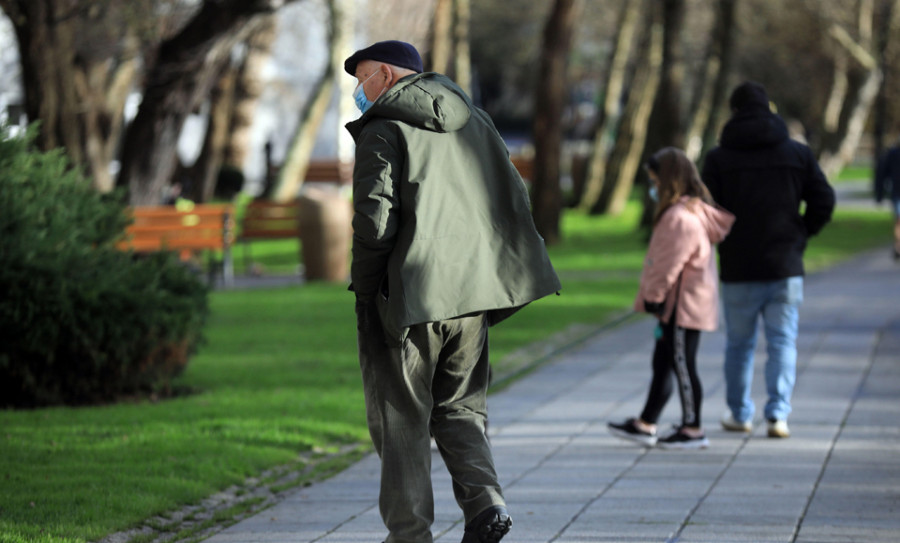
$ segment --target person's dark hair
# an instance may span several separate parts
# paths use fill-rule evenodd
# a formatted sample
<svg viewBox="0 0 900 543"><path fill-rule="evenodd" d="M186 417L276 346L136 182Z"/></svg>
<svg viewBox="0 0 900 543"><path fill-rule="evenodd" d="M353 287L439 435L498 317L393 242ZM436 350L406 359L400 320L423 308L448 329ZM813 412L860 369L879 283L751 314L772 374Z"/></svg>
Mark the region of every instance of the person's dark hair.
<svg viewBox="0 0 900 543"><path fill-rule="evenodd" d="M674 147L666 147L653 154L646 162L645 168L655 174L659 181L659 196L654 215L653 224L655 225L666 210L680 200L682 196L688 196L712 205L714 201L708 189L702 181L696 166L684 152Z"/></svg>
<svg viewBox="0 0 900 543"><path fill-rule="evenodd" d="M770 109L768 96L764 86L756 82L750 81L746 81L734 89L729 100L729 105L732 111L737 112L752 109L763 109L767 111Z"/></svg>

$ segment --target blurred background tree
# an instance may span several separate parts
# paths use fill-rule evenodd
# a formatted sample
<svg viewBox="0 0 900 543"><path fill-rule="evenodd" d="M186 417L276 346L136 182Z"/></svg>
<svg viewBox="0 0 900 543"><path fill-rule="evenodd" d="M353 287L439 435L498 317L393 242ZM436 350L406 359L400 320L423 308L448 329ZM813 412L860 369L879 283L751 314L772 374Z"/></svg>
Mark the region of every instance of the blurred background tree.
<svg viewBox="0 0 900 543"><path fill-rule="evenodd" d="M795 136L809 142L831 176L853 160L868 160L898 133L900 84L897 77L900 0L808 0L786 3L769 0L668 0L662 1L584 0L579 16L553 41L543 37L559 6L554 1L524 0L511 4L498 0L393 0L375 3L358 0L95 0L0 0L18 45L22 108L29 121L42 120L38 143L43 150L63 146L73 162L86 170L100 192L127 185L131 204L158 204L169 183L186 181L193 200L208 201L226 180L235 179L233 189L258 195L273 175L294 157L282 174L283 199L297 193L307 164L313 157L352 161L352 147L341 127L352 115L352 79L335 66L348 52L380 39L404 39L419 47L428 68L447 73L459 82L494 119L513 154L532 157L536 178L529 180L541 229L553 233L555 218L567 203L593 213L617 213L635 188L645 182L639 165L648 153L664 145L682 146L700 163L728 117L727 98L731 88L746 79L762 82ZM551 94L541 64L549 58L558 58L560 89ZM194 157L179 156L179 140L193 143ZM550 119L560 127L558 140L544 129ZM346 14L335 35L331 13ZM560 58L562 41L570 43Z"/></svg>

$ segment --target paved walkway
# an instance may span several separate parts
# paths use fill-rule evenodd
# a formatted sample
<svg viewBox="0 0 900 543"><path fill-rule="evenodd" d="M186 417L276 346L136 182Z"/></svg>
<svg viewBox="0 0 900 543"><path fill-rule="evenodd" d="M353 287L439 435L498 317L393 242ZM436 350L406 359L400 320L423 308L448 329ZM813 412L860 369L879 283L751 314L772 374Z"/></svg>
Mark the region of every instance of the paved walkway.
<svg viewBox="0 0 900 543"><path fill-rule="evenodd" d="M806 302L802 309L798 377L789 440L767 439L763 420L749 436L721 431L717 420L724 409L721 363L724 339L720 332L702 335L699 365L705 391L704 417L711 448L699 451L671 451L641 448L609 436L605 422L638 414L649 382L653 324L645 319L602 331L490 399L491 432L496 461L515 525L504 542L790 542L900 542L900 266L889 260L887 247L806 280ZM378 461L372 454L334 478L300 490L277 505L239 523L207 540L211 543L289 542L378 543L387 535L377 509ZM436 541L457 543L462 537L462 515L452 499L449 475L435 452L436 521L433 527ZM764 398L760 342L754 395L760 412ZM663 415L663 423L677 423L681 414L675 397Z"/></svg>

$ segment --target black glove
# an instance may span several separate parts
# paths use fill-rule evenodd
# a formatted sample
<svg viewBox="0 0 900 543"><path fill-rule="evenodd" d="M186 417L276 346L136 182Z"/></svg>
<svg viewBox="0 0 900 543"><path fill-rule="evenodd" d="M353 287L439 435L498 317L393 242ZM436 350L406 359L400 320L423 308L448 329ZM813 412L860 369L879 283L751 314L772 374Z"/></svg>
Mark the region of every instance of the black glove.
<svg viewBox="0 0 900 543"><path fill-rule="evenodd" d="M664 311L665 306L664 302L651 302L644 299L644 310L648 313L656 315L661 316Z"/></svg>

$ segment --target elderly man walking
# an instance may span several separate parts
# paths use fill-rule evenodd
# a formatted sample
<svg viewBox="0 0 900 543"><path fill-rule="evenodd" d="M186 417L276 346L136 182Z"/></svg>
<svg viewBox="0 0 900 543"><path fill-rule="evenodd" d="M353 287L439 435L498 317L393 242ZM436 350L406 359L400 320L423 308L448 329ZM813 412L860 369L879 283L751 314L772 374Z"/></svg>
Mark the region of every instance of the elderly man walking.
<svg viewBox="0 0 900 543"><path fill-rule="evenodd" d="M787 423L796 376L798 317L803 295L803 255L808 238L818 233L830 219L835 203L835 196L808 146L790 139L784 120L770 110L768 95L762 85L748 81L736 88L730 98L732 116L723 128L719 146L707 153L702 176L715 201L737 217L729 236L719 245L721 290L726 326L725 378L727 411L720 422L727 431L751 431L755 407L750 396L758 319L762 318L767 345L765 379L768 398L764 410L770 438L787 438L790 434Z"/></svg>
<svg viewBox="0 0 900 543"><path fill-rule="evenodd" d="M498 479L485 429L487 413L486 395L489 382L488 329L532 301L560 290L559 282L531 218L526 190L492 121L447 76L423 72L421 58L412 44L385 40L358 51L345 61L344 70L359 80L354 98L363 116L346 126L357 144L353 178L353 240L351 278L356 300L359 351L370 434L382 464L379 507L389 534L385 543L431 543L434 506L431 479L431 435L452 477L454 494L466 520L463 543L491 543L501 540L512 524Z"/></svg>

